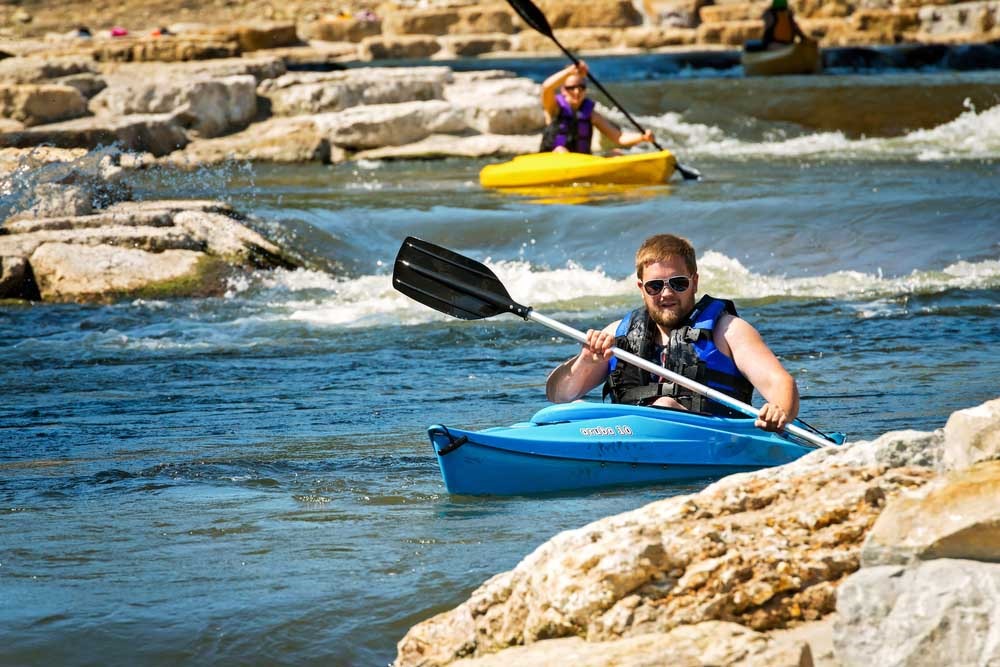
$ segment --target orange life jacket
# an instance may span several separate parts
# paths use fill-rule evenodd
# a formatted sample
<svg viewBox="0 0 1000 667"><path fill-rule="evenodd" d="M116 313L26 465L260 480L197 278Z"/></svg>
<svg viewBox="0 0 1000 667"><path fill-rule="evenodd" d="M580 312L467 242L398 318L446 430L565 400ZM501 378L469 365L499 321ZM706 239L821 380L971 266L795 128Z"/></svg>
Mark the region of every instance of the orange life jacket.
<svg viewBox="0 0 1000 667"><path fill-rule="evenodd" d="M792 43L794 40L794 32L792 26L791 14L786 10L775 12L775 23L773 31L773 41L780 43Z"/></svg>

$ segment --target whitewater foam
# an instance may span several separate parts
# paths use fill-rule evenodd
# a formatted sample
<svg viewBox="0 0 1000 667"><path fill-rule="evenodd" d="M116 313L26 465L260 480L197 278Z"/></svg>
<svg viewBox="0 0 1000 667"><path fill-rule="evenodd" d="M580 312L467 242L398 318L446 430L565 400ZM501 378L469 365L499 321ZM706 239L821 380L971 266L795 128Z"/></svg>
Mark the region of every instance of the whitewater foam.
<svg viewBox="0 0 1000 667"><path fill-rule="evenodd" d="M907 295L933 294L955 289L1000 289L1000 259L977 262L959 261L939 270L916 270L907 275L886 277L877 272L839 271L819 276L793 277L753 273L736 259L715 251L707 251L699 260L699 292L739 300L823 298L864 302L860 308L873 314L882 311L878 303ZM371 275L354 278L336 278L320 272L299 270L261 273L246 290L262 290L270 309L270 317L327 326L348 327L394 324L405 325L452 319L406 297L393 288L388 275ZM526 261L490 261L484 262L496 273L515 301L554 312L585 314L621 309L636 301L636 283L633 275L617 278L610 275L601 267L586 269L574 263L556 269L535 267Z"/></svg>
<svg viewBox="0 0 1000 667"><path fill-rule="evenodd" d="M920 161L967 160L992 160L1000 158L1000 104L979 112L966 99L966 110L953 120L933 128L912 131L900 137L851 139L841 132L821 132L788 138L772 137L760 142L746 141L728 136L718 127L686 122L677 114L672 112L653 117L643 117L638 120L672 146L683 149L685 156L752 158L758 159L763 157L800 158L820 157L832 159L915 159Z"/></svg>

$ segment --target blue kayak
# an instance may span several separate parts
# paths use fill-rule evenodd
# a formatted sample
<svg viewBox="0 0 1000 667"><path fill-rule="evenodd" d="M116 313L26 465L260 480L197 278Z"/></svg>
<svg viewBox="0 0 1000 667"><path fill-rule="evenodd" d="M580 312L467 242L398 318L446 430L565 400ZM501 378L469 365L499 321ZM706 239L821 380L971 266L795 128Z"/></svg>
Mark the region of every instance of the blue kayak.
<svg viewBox="0 0 1000 667"><path fill-rule="evenodd" d="M428 430L448 492L455 494L482 495L515 495L577 490L617 485L661 483L720 476L785 464L817 448L788 434L769 433L754 427L752 418L724 418L676 410L583 401L547 407L537 412L530 421L473 432L434 424ZM843 435L830 436L835 444L843 443Z"/></svg>

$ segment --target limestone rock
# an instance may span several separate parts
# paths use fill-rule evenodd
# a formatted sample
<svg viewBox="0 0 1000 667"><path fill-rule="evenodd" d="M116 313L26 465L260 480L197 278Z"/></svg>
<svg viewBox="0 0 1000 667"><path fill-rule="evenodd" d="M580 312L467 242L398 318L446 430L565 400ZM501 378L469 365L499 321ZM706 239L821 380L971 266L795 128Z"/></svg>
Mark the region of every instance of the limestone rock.
<svg viewBox="0 0 1000 667"><path fill-rule="evenodd" d="M178 38L166 37L117 40L100 44L93 51L94 60L103 63L126 62L178 62L222 58L231 58L239 55L241 51L238 41L195 36L186 38Z"/></svg>
<svg viewBox="0 0 1000 667"><path fill-rule="evenodd" d="M389 146L362 151L354 155L354 159L420 159L450 157L464 157L507 156L518 155L537 151L540 140L538 134L526 135L500 135L483 134L471 136L458 137L451 135L432 135L415 143L398 146Z"/></svg>
<svg viewBox="0 0 1000 667"><path fill-rule="evenodd" d="M548 20L553 29L598 27L603 28L623 28L642 24L642 16L629 0L539 0L536 4ZM523 25L519 17L516 22Z"/></svg>
<svg viewBox="0 0 1000 667"><path fill-rule="evenodd" d="M985 34L993 34L1000 26L1000 4L994 0L978 0L973 2L963 2L939 6L922 6L918 12L921 33L932 38L939 38L943 36L962 35L967 36L970 41L987 41L981 38Z"/></svg>
<svg viewBox="0 0 1000 667"><path fill-rule="evenodd" d="M706 5L701 7L698 12L702 23L718 23L722 22L754 20L759 21L765 9L770 6L770 2L747 2L719 5Z"/></svg>
<svg viewBox="0 0 1000 667"><path fill-rule="evenodd" d="M72 87L79 91L84 98L90 99L107 87L107 83L101 76L90 73L81 73L57 78L52 81L58 84Z"/></svg>
<svg viewBox="0 0 1000 667"><path fill-rule="evenodd" d="M205 34L217 37L237 43L242 52L249 52L293 45L298 42L295 24L289 23L260 21L255 23L211 28Z"/></svg>
<svg viewBox="0 0 1000 667"><path fill-rule="evenodd" d="M39 85L35 84L7 85L0 84L0 116L16 120L27 126L38 125L76 118L87 114L87 103L80 91L73 87L65 85Z"/></svg>
<svg viewBox="0 0 1000 667"><path fill-rule="evenodd" d="M442 7L435 8L409 9L396 8L392 11L388 12L383 22L383 31L388 35L431 35L440 36L452 34L478 34L491 33L510 34L515 31L512 12L506 4L494 2L454 8Z"/></svg>
<svg viewBox="0 0 1000 667"><path fill-rule="evenodd" d="M342 111L313 115L313 120L331 143L349 150L358 150L385 146L410 144L437 133L458 133L468 129L463 115L450 104L444 101L433 101L357 106Z"/></svg>
<svg viewBox="0 0 1000 667"><path fill-rule="evenodd" d="M691 28L669 25L665 27L636 27L628 28L623 31L624 45L629 48L652 49L670 46L681 46L694 44L697 37L697 31Z"/></svg>
<svg viewBox="0 0 1000 667"><path fill-rule="evenodd" d="M81 73L95 73L95 68L91 59L82 57L40 57L35 56L11 58L0 60L0 82L16 84L38 83L43 81Z"/></svg>
<svg viewBox="0 0 1000 667"><path fill-rule="evenodd" d="M444 98L461 110L468 125L485 134L527 134L541 131L545 124L540 102L540 87L529 80L520 78L504 78L477 80L456 77L455 82L444 89Z"/></svg>
<svg viewBox="0 0 1000 667"><path fill-rule="evenodd" d="M734 46L740 46L749 39L759 39L763 33L763 23L758 20L745 20L741 21L732 21L721 23L703 23L697 28L698 43L719 44Z"/></svg>
<svg viewBox="0 0 1000 667"><path fill-rule="evenodd" d="M176 295L219 293L223 286L223 277L237 269L293 267L299 264L282 250L242 223L229 206L216 202L184 201L122 202L91 215L6 222L7 234L0 236L0 253L6 265L14 266L9 258L27 262L41 299L48 301L93 301L143 294ZM0 292L0 298L9 297L9 293Z"/></svg>
<svg viewBox="0 0 1000 667"><path fill-rule="evenodd" d="M808 646L803 642L777 643L765 635L733 623L717 621L677 627L669 632L648 634L615 641L589 642L577 637L541 641L527 646L511 648L479 658L464 659L451 663L451 667L547 667L551 665L572 665L576 667L659 667L666 665L680 667L725 666L764 667L798 667L810 663Z"/></svg>
<svg viewBox="0 0 1000 667"><path fill-rule="evenodd" d="M441 49L441 46L435 38L416 35L408 36L374 36L363 39L359 45L358 56L360 60L397 59L414 59L431 57Z"/></svg>
<svg viewBox="0 0 1000 667"><path fill-rule="evenodd" d="M510 50L512 43L510 37L501 33L473 35L462 35L442 36L438 41L442 48L435 56L439 58L474 57L493 52Z"/></svg>
<svg viewBox="0 0 1000 667"><path fill-rule="evenodd" d="M583 52L613 49L622 45L624 38L623 31L619 29L605 28L571 28L558 30L555 35L564 46L574 52ZM519 35L519 39L515 46L518 51L542 52L551 51L557 48L550 39L533 31L529 33L524 32Z"/></svg>
<svg viewBox="0 0 1000 667"><path fill-rule="evenodd" d="M221 78L197 78L189 80L180 80L172 77L149 79L114 79L111 85L91 101L90 107L95 113L116 117L141 114L165 114L184 113L185 121L198 136L208 138L221 135L245 126L253 119L257 112L256 83L254 77L245 74Z"/></svg>
<svg viewBox="0 0 1000 667"><path fill-rule="evenodd" d="M892 665L896 667L938 667L942 665L994 665L1000 662L1000 564L963 560L939 559L920 563L911 568L884 566L864 568L848 578L839 588L837 603L838 619L835 624L834 639L836 657L842 667L868 667L872 665Z"/></svg>
<svg viewBox="0 0 1000 667"><path fill-rule="evenodd" d="M276 79L265 81L258 88L259 94L270 100L272 113L279 115L306 114L341 110L351 107L370 104L385 104L438 99L442 98L445 84L451 79L451 71L443 67L426 67L422 68L353 68L349 70L321 73L316 72L288 73Z"/></svg>
<svg viewBox="0 0 1000 667"><path fill-rule="evenodd" d="M204 253L194 250L165 250L158 252L104 245L95 246L61 243L45 243L31 255L31 264L36 274L42 299L48 301L92 300L107 295L136 292L153 289L159 284L181 281L199 271L199 264L208 258Z"/></svg>
<svg viewBox="0 0 1000 667"><path fill-rule="evenodd" d="M188 138L174 114L151 114L147 115L133 115L116 118L87 117L0 134L0 143L9 147L22 148L45 145L61 148L94 148L116 144L125 150L144 151L160 156L181 148L188 143Z"/></svg>
<svg viewBox="0 0 1000 667"><path fill-rule="evenodd" d="M979 462L1000 459L1000 398L973 408L953 412L944 429L944 449L942 457L942 465L947 469L955 470L964 468Z"/></svg>
<svg viewBox="0 0 1000 667"><path fill-rule="evenodd" d="M317 20L300 23L298 27L298 34L303 38L309 40L320 40L330 42L359 42L367 37L382 34L381 20L365 20L332 16L325 16Z"/></svg>
<svg viewBox="0 0 1000 667"><path fill-rule="evenodd" d="M130 81L170 79L179 82L197 79L220 79L243 75L251 75L259 85L263 80L277 78L287 71L284 60L278 55L253 54L242 58L226 58L214 60L171 63L118 63L102 65L102 73L110 85L127 85Z"/></svg>
<svg viewBox="0 0 1000 667"><path fill-rule="evenodd" d="M1000 479L1000 461L990 461L936 480L913 492L900 494L889 503L872 528L862 549L862 565L866 567L881 565L906 565L915 559L926 560L937 558L967 559L1000 562Z"/></svg>
<svg viewBox="0 0 1000 667"><path fill-rule="evenodd" d="M829 465L776 479L744 475L729 477L694 495L667 499L560 534L528 555L514 570L493 577L473 593L467 602L412 628L398 645L397 666L446 664L424 659L427 651L454 658L488 654L507 647L560 637L579 636L591 641L605 641L660 632L712 620L730 620L760 632L798 621L817 619L833 610L838 582L857 568L861 542L886 500L903 489L922 486L933 473L923 469L844 468Z"/></svg>
<svg viewBox="0 0 1000 667"><path fill-rule="evenodd" d="M709 4L709 0L644 0L642 7L647 20L646 23L647 27L679 28L696 28L699 22L699 9L703 6Z"/></svg>
<svg viewBox="0 0 1000 667"><path fill-rule="evenodd" d="M341 161L346 158L342 150L336 149L332 150L328 139L311 118L307 116L273 118L253 125L242 132L218 138L193 141L183 150L162 158L163 162L190 168L230 161L253 161L285 163L320 162L324 163Z"/></svg>

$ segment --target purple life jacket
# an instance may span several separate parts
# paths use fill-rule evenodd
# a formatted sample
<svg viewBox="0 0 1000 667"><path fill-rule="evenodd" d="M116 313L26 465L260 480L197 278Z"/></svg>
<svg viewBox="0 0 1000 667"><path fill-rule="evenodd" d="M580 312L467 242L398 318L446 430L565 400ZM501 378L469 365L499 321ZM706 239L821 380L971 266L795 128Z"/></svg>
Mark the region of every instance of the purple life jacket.
<svg viewBox="0 0 1000 667"><path fill-rule="evenodd" d="M592 99L585 99L576 113L562 94L557 94L556 99L559 109L558 115L546 129L543 135L540 152L550 152L561 145L571 152L591 154L591 142L593 130L592 115L595 104Z"/></svg>

